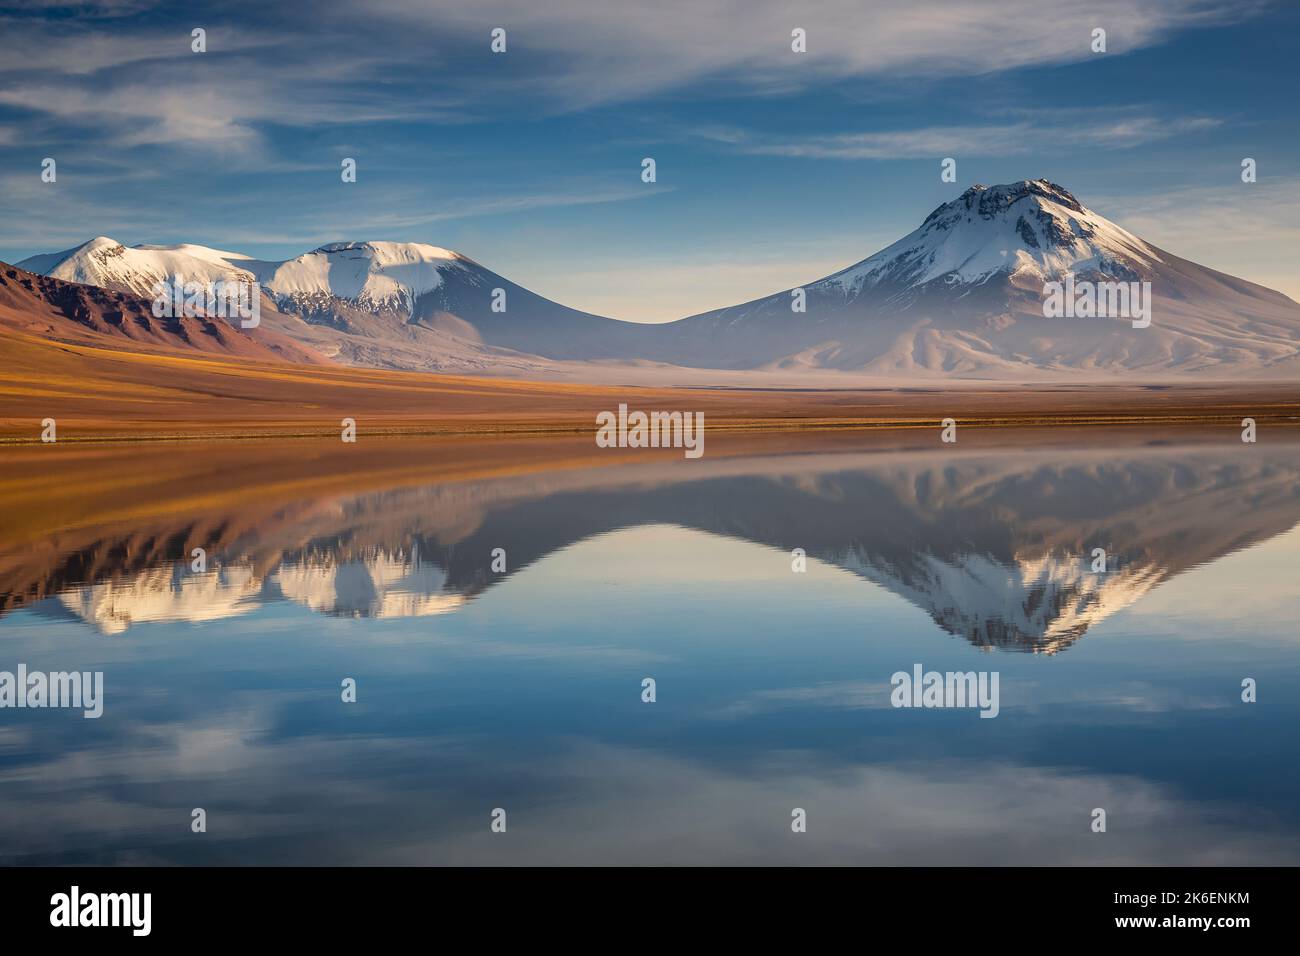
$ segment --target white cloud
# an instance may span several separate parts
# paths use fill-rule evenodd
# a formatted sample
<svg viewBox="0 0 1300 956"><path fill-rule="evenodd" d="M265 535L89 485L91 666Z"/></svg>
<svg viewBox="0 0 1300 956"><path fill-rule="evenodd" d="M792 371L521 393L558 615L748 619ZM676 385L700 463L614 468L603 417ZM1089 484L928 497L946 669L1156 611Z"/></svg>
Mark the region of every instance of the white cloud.
<svg viewBox="0 0 1300 956"><path fill-rule="evenodd" d="M505 26L514 51L545 57L548 69L534 78L538 85L573 106L615 101L666 90L701 80L735 81L753 90L775 91L843 77L921 77L974 75L1024 67L1074 62L1091 57L1091 29L1101 23L1108 29L1109 57L1160 43L1176 30L1250 14L1239 4L1169 0L1100 0L1085 6L1073 0L995 0L977 4L955 0L939 0L921 6L910 0L879 0L868 6L856 0L817 0L793 7L784 0L667 0L647 5L612 4L598 0L480 0L474 4L376 0L365 10L400 22L413 31L444 32L449 26L486 41L491 26ZM789 47L792 28L807 30L808 53L794 55Z"/></svg>
<svg viewBox="0 0 1300 956"><path fill-rule="evenodd" d="M1295 250L1300 247L1300 185L1279 179L1264 170L1258 183L1240 183L1238 167L1228 163L1223 170L1224 185L1188 187L1113 197L1095 196L1087 203L1136 234L1178 256L1210 265L1215 269L1265 285L1300 301L1300 277L1295 270Z"/></svg>
<svg viewBox="0 0 1300 956"><path fill-rule="evenodd" d="M1220 121L1206 116L1167 120L1147 115L1134 115L1115 119L1048 123L1025 121L997 124L950 126L804 137L799 139L771 138L732 128L701 129L699 135L750 154L840 160L926 158L945 156L1008 156L1053 149L1078 147L1129 148L1181 134L1214 128Z"/></svg>

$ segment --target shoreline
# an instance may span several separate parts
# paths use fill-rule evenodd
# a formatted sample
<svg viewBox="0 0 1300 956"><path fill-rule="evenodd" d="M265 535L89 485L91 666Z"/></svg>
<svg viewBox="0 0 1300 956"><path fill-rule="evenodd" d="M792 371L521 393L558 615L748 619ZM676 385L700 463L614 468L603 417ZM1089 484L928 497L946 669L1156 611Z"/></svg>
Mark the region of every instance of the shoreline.
<svg viewBox="0 0 1300 956"><path fill-rule="evenodd" d="M959 429L1008 430L1052 428L1067 429L1134 429L1155 424L1180 430L1241 429L1240 419L1234 414L1197 415L1100 416L1088 417L953 418ZM338 440L338 427L321 425L317 430L279 430L265 427L246 431L190 433L170 430L99 433L91 427L80 434L59 434L58 445L105 445L191 443L256 443L272 441L314 442ZM550 427L504 421L476 428L431 425L404 428L395 426L368 427L360 436L370 440L452 440L456 439L497 440L555 438L562 439L594 436L597 425L560 424ZM909 419L875 420L840 419L820 421L779 419L748 421L723 419L705 422L710 434L760 434L792 436L817 433L908 432L940 430L943 419ZM1300 412L1247 412L1257 425L1300 429ZM55 444L34 436L0 434L0 449Z"/></svg>

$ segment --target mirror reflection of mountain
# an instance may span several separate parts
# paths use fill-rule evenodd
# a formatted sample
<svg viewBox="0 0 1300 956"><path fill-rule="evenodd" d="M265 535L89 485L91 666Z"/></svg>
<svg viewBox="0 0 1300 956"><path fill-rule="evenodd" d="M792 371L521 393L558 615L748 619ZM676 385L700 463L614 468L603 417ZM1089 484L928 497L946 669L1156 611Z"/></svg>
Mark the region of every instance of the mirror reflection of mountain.
<svg viewBox="0 0 1300 956"><path fill-rule="evenodd" d="M1055 653L1168 578L1288 530L1300 522L1300 447L1204 447L1041 452L831 454L720 460L687 470L656 463L506 477L260 506L257 518L220 513L181 523L144 524L131 535L97 539L50 566L5 560L4 607L28 605L42 613L72 614L111 634L151 620L207 621L239 615L271 601L293 601L324 614L358 617L411 616L448 613L531 564L545 574L545 556L604 533L642 525L673 525L740 539L772 550L772 561L789 563L792 548L894 592L926 612L941 628L980 647ZM188 556L196 546L207 549L210 571L192 574ZM1107 551L1107 571L1092 571L1094 547ZM492 572L492 551L505 549L506 573Z"/></svg>

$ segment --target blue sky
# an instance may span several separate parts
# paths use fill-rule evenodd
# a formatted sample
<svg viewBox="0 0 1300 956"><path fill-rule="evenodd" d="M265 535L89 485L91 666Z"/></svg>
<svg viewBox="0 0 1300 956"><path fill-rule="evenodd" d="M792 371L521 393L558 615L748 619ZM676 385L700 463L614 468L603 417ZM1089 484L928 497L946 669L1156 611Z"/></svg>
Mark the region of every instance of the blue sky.
<svg viewBox="0 0 1300 956"><path fill-rule="evenodd" d="M876 252L971 184L1044 177L1066 186L1085 204L1168 250L1300 297L1300 150L1295 97L1300 9L1286 3L1146 0L989 0L985 2L728 0L411 2L155 4L140 0L65 5L45 0L10 9L0 0L0 257L9 262L107 234L128 244L190 241L265 258L287 258L338 238L418 241L454 248L543 295L595 313L648 321L673 319L811 281ZM357 159L357 182L344 184L339 175L343 157ZM957 159L957 183L940 182L940 159ZM806 29L808 53L790 52L790 30ZM1240 182L1240 162L1257 159L1259 182ZM1107 29L1107 53L1090 51L1092 28ZM206 29L208 53L191 53L191 30ZM658 182L641 182L641 159L656 158ZM40 181L41 159L57 160L58 182ZM492 28L506 29L506 53L489 50Z"/></svg>

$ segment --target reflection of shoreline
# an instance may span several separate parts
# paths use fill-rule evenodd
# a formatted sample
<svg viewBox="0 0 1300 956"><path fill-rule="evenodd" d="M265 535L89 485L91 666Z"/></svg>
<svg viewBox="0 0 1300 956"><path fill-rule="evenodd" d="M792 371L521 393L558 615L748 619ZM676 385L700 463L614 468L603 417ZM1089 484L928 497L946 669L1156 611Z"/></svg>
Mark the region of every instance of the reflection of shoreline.
<svg viewBox="0 0 1300 956"><path fill-rule="evenodd" d="M679 460L615 467L524 471L363 493L306 496L293 485L268 486L262 494L203 513L140 519L129 533L89 532L80 549L32 551L4 556L5 606L12 608L59 594L63 608L111 633L147 620L209 620L277 600L291 600L324 614L363 617L445 613L558 550L622 528L665 524L725 536L788 554L794 547L883 587L924 610L938 626L981 647L1053 653L1071 645L1097 622L1132 604L1164 580L1292 528L1300 519L1300 446L1262 448L1213 447L1004 453L975 450L721 458L682 468ZM181 557L203 547L219 577L190 577ZM491 573L488 556L499 546L510 556L508 573ZM1108 571L1090 569L1093 548L1107 549ZM69 534L54 543L55 550L81 537Z"/></svg>
<svg viewBox="0 0 1300 956"><path fill-rule="evenodd" d="M221 511L223 520L244 515L263 521L284 506L332 495L342 496L430 484L629 466L676 469L662 475L685 481L719 466L724 459L761 456L926 453L937 449L937 429L832 430L711 434L707 459L683 463L672 449L596 449L593 436L552 438L401 440L370 439L356 445L322 440L233 442L93 443L2 447L4 508L0 510L0 599L6 591L5 556L33 549L68 551L115 531L125 536L163 518L171 528ZM960 459L992 449L1076 455L1082 443L1100 449L1236 447L1237 429L1180 429L1154 441L1146 429L1121 427L1078 430L1058 428L979 428L962 431L959 444L944 447L944 455ZM1269 430L1266 448L1300 446L1300 427Z"/></svg>
<svg viewBox="0 0 1300 956"><path fill-rule="evenodd" d="M1279 388L1279 393L1233 397L1171 409L1148 408L1099 412L1037 409L1008 414L966 410L967 396L946 391L942 403L921 403L909 396L906 405L935 404L936 415L963 405L954 421L964 430L1086 429L1090 431L1142 427L1165 434L1168 430L1230 432L1241 427L1243 407L1258 424L1278 428L1300 428L1300 401L1291 402L1292 390ZM923 413L836 414L834 409L782 409L767 417L731 406L709 413L709 402L676 395L664 400L706 408L691 411L709 417L709 429L713 434L795 436L830 432L891 433L938 430L943 419ZM76 435L59 437L63 446L199 444L217 441L239 446L260 442L336 441L340 428L315 418L292 425L222 422L206 428L200 423L186 423L171 427L132 426L122 430L86 422ZM586 410L552 419L531 420L521 415L452 423L441 421L412 422L386 417L368 420L366 435L373 441L420 441L587 438L597 430L594 414ZM25 432L0 436L0 449L42 446L46 443L38 435ZM1255 412L1255 403L1263 401L1263 408Z"/></svg>

